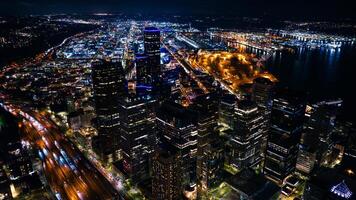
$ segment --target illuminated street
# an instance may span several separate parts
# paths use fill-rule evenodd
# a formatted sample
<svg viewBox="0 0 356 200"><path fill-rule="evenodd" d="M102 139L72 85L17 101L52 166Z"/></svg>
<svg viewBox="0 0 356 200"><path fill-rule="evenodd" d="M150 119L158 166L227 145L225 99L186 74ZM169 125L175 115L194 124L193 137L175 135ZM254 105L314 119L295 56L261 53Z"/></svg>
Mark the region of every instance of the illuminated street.
<svg viewBox="0 0 356 200"><path fill-rule="evenodd" d="M9 111L15 115L18 116L24 117L24 129L30 140L39 149L38 153L43 163L43 169L49 183L57 198L60 199L114 199L118 199L118 193L105 178L100 175L100 174L92 164L85 159L78 149L66 139L62 135L56 126L47 117L35 112L32 112L32 116L16 108L10 108L13 106L9 106Z"/></svg>
<svg viewBox="0 0 356 200"><path fill-rule="evenodd" d="M0 200L246 200L356 200L356 100L352 81L356 72L356 18L353 5L340 1L331 2L318 0L280 2L276 0L245 2L241 0L168 1L56 0L14 0L0 2Z"/></svg>

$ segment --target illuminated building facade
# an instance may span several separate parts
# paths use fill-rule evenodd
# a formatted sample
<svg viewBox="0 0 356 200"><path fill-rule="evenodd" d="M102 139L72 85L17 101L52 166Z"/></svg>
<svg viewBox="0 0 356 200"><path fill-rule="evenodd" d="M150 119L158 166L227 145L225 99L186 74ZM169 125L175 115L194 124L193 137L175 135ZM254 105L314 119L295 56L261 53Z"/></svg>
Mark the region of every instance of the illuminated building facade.
<svg viewBox="0 0 356 200"><path fill-rule="evenodd" d="M273 100L271 115L271 127L270 127L268 140L264 166L264 172L266 177L280 184L282 183L285 177L286 177L295 170L295 168L298 150L298 146L303 128L304 114L306 105L304 95L284 89L281 89L276 92L276 95Z"/></svg>
<svg viewBox="0 0 356 200"><path fill-rule="evenodd" d="M149 81L148 78L150 77L146 76L149 74L148 67L148 57L144 54L136 54L135 58L136 76L137 85L144 84L148 82Z"/></svg>
<svg viewBox="0 0 356 200"><path fill-rule="evenodd" d="M209 94L200 96L196 98L192 106L194 110L198 113L199 117L198 123L197 154L197 195L198 199L203 199L207 197L208 192L211 188L216 186L220 183L221 177L221 173L223 168L224 160L224 148L223 143L221 139L218 134L217 126L218 106L219 99L217 93L209 93Z"/></svg>
<svg viewBox="0 0 356 200"><path fill-rule="evenodd" d="M172 200L181 199L183 193L182 182L182 159L180 154L174 146L168 145L164 145L159 148L155 150L152 161L152 199L159 200Z"/></svg>
<svg viewBox="0 0 356 200"><path fill-rule="evenodd" d="M260 77L255 79L254 80L253 86L252 90L253 94L253 99L259 107L264 108L270 108L272 104L272 100L274 84L271 80L267 78Z"/></svg>
<svg viewBox="0 0 356 200"><path fill-rule="evenodd" d="M148 178L149 174L149 159L152 154L155 144L156 146L155 123L155 117L154 108L155 100L148 94L128 94L125 98L121 99L119 108L120 114L121 142L123 161L123 166L124 170L135 183L139 182Z"/></svg>
<svg viewBox="0 0 356 200"><path fill-rule="evenodd" d="M234 110L236 102L236 98L235 96L230 94L227 94L223 96L220 102L219 107L218 120L219 124L227 128L233 129L233 122Z"/></svg>
<svg viewBox="0 0 356 200"><path fill-rule="evenodd" d="M266 149L267 144L267 140L270 123L270 118L272 102L273 94L273 89L275 85L271 80L267 78L260 77L255 79L254 80L252 88L252 98L255 103L256 103L260 111L260 113L263 117L263 121L262 125L263 131L262 154L264 154Z"/></svg>
<svg viewBox="0 0 356 200"><path fill-rule="evenodd" d="M300 143L296 169L304 175L309 175L315 167L317 167L321 163L330 147L330 139L331 133L333 129L335 116L334 109L332 106L320 105L315 107L308 120L305 124L304 132L301 138L301 145Z"/></svg>
<svg viewBox="0 0 356 200"><path fill-rule="evenodd" d="M92 76L94 96L96 114L97 116L96 120L97 122L98 136L93 139L93 146L95 151L105 160L112 161L119 157L120 148L119 143L120 136L119 130L120 126L119 117L119 99L124 93L124 81L125 79L122 67L120 62L112 62L104 60L100 60L92 63Z"/></svg>
<svg viewBox="0 0 356 200"><path fill-rule="evenodd" d="M198 199L205 199L210 189L214 188L220 184L222 180L222 173L224 165L224 148L222 140L218 136L217 134L214 134L209 136L209 137L205 139L205 143L204 145L199 141L201 138L198 139L198 144L197 169L197 195Z"/></svg>
<svg viewBox="0 0 356 200"><path fill-rule="evenodd" d="M173 102L164 102L158 110L157 113L157 126L159 133L161 142L166 143L172 145L176 147L180 153L182 158L183 184L188 185L194 185L196 180L196 169L197 147L197 138L198 132L196 124L197 118L196 113L191 110Z"/></svg>
<svg viewBox="0 0 356 200"><path fill-rule="evenodd" d="M230 144L232 148L232 158L231 162L237 169L242 169L250 167L254 167L259 164L262 160L261 153L261 145L263 141L263 116L261 116L257 106L255 103L249 100L243 100L238 103L235 109L234 121L235 121L233 134L230 140Z"/></svg>
<svg viewBox="0 0 356 200"><path fill-rule="evenodd" d="M147 57L147 72L146 76L149 76L150 80L149 79L150 83L157 83L159 80L161 74L160 57L160 30L154 27L146 27L144 30L144 51Z"/></svg>

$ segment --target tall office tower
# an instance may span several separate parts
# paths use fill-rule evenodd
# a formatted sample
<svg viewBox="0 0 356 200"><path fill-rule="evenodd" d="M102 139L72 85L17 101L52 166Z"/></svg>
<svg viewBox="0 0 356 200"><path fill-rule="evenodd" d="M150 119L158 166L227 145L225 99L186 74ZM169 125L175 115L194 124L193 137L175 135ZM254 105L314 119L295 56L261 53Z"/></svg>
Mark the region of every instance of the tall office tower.
<svg viewBox="0 0 356 200"><path fill-rule="evenodd" d="M193 103L192 108L194 110L198 113L198 122L197 155L197 195L198 199L205 198L207 194L209 189L215 186L220 182L221 174L224 163L224 154L223 143L219 137L217 130L216 131L217 125L218 108L219 96L214 93L208 93L210 94L203 95L196 98Z"/></svg>
<svg viewBox="0 0 356 200"><path fill-rule="evenodd" d="M120 100L120 105L119 109L120 113L121 140L121 144L123 159L123 167L128 177L132 179L135 184L149 177L149 159L152 154L155 144L156 146L155 123L155 114L154 110L155 104L155 100L148 94L140 94L132 93L125 96L124 98Z"/></svg>
<svg viewBox="0 0 356 200"><path fill-rule="evenodd" d="M182 174L182 160L181 155L177 148L168 144L164 144L157 148L154 153L152 160L152 199L159 200L174 200L181 199L183 195Z"/></svg>
<svg viewBox="0 0 356 200"><path fill-rule="evenodd" d="M258 166L262 162L261 151L261 145L263 141L263 116L259 112L257 105L253 102L249 100L243 100L238 103L235 109L235 126L230 140L230 144L232 148L232 157L231 164L237 168L241 170L245 168Z"/></svg>
<svg viewBox="0 0 356 200"><path fill-rule="evenodd" d="M320 143L320 148L321 152L325 152L330 147L331 143L330 139L333 129L335 125L335 121L336 115L340 108L336 105L329 103L331 104L319 105L311 115L309 120L307 124L307 129L311 132L313 132L318 135Z"/></svg>
<svg viewBox="0 0 356 200"><path fill-rule="evenodd" d="M270 80L266 78L260 77L255 79L253 84L252 91L252 97L253 101L255 101L260 111L260 113L263 117L263 126L262 124L263 131L262 154L264 154L266 149L267 144L267 140L270 123L270 119L271 109L272 103L273 91L275 84Z"/></svg>
<svg viewBox="0 0 356 200"><path fill-rule="evenodd" d="M313 148L309 147L311 146L306 146L305 144L301 144L301 145L299 148L296 165L296 171L304 175L310 175L310 174L314 168L316 163L316 153L317 149ZM314 145L317 146L319 145Z"/></svg>
<svg viewBox="0 0 356 200"><path fill-rule="evenodd" d="M202 146L203 147L198 147L199 155L197 158L197 199L207 199L209 190L216 187L223 181L224 155L224 144L222 139L217 134L213 134L206 138L206 145Z"/></svg>
<svg viewBox="0 0 356 200"><path fill-rule="evenodd" d="M133 50L125 49L122 61L122 63L125 73L127 81L128 80L134 80L135 78L135 55Z"/></svg>
<svg viewBox="0 0 356 200"><path fill-rule="evenodd" d="M221 99L219 106L218 117L218 123L223 126L227 128L232 129L233 127L233 122L234 110L237 99L236 99L235 95L227 94L225 94Z"/></svg>
<svg viewBox="0 0 356 200"><path fill-rule="evenodd" d="M305 96L299 93L290 91L285 89L279 89L276 93L272 103L271 120L271 125L269 133L265 160L264 171L266 177L280 184L282 183L284 178L291 174L295 169L298 150L298 146L303 128L304 114L306 105L305 102Z"/></svg>
<svg viewBox="0 0 356 200"><path fill-rule="evenodd" d="M110 62L105 60L101 60L92 63L92 76L94 95L96 115L97 115L97 122L98 136L93 139L93 145L94 149L101 157L101 158L110 162L119 156L119 141L120 137L119 132L119 99L124 93L125 87L123 70L119 62Z"/></svg>
<svg viewBox="0 0 356 200"><path fill-rule="evenodd" d="M334 110L332 106L324 105L317 105L313 110L308 120L305 125L303 134L301 139L301 143L299 147L299 150L296 167L299 172L305 175L309 175L315 167L319 165L330 147L330 136L333 129L334 120L336 116Z"/></svg>
<svg viewBox="0 0 356 200"><path fill-rule="evenodd" d="M270 80L266 78L260 77L255 79L253 84L252 89L253 94L252 95L253 99L256 103L258 107L266 108L270 108L272 106L272 102L273 90L275 84Z"/></svg>
<svg viewBox="0 0 356 200"><path fill-rule="evenodd" d="M148 58L147 69L148 74L147 75L151 78L150 83L155 83L159 82L160 74L161 76L160 55L160 30L154 27L146 27L144 30L144 51Z"/></svg>
<svg viewBox="0 0 356 200"><path fill-rule="evenodd" d="M138 85L145 84L149 82L149 78L148 73L149 75L148 66L148 57L144 54L136 54L135 59L136 77L137 86Z"/></svg>
<svg viewBox="0 0 356 200"><path fill-rule="evenodd" d="M197 128L196 124L197 118L196 113L191 110L173 102L164 102L160 107L157 112L157 127L159 131L160 142L170 144L176 147L180 153L182 158L183 184L191 186L195 184L196 174L196 165L197 143Z"/></svg>

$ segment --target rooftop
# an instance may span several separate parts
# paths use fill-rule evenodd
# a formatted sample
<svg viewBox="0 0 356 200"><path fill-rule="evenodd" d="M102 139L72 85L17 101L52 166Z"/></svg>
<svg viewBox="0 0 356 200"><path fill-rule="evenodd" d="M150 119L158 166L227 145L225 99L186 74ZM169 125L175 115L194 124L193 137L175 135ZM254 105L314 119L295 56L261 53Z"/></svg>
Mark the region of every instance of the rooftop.
<svg viewBox="0 0 356 200"><path fill-rule="evenodd" d="M255 197L255 198L252 199L260 199L256 197L263 197L265 197L261 199L269 199L273 194L279 190L279 187L276 185L267 180L262 174L257 174L251 169L247 169L243 170L239 173L233 176L227 180L227 183L233 187L233 188L238 190L242 192L250 197ZM263 194L265 196L260 196Z"/></svg>
<svg viewBox="0 0 356 200"><path fill-rule="evenodd" d="M154 27L145 27L144 31L147 32L160 32L160 30L158 28Z"/></svg>

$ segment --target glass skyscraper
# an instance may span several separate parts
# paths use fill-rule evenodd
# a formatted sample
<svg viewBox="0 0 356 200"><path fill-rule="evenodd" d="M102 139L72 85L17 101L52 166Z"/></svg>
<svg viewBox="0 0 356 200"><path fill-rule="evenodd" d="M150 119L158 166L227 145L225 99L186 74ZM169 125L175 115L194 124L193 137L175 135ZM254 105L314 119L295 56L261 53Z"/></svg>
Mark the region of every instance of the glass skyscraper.
<svg viewBox="0 0 356 200"><path fill-rule="evenodd" d="M304 115L306 106L305 97L303 94L285 89L279 89L276 93L272 103L271 120L271 124L268 137L267 150L266 150L264 170L265 176L281 185L285 178L295 170L296 162L298 151L298 146L303 128Z"/></svg>
<svg viewBox="0 0 356 200"><path fill-rule="evenodd" d="M123 166L124 170L133 181L133 182L137 183L148 178L149 174L149 159L152 154L156 144L155 123L155 116L154 107L156 101L148 94L139 94L133 93L127 95L121 99L119 108L120 114L121 142L123 161Z"/></svg>
<svg viewBox="0 0 356 200"><path fill-rule="evenodd" d="M120 62L112 62L104 60L100 60L92 63L92 76L95 106L97 118L96 119L96 126L98 130L98 136L93 139L93 146L95 150L104 160L109 159L109 161L118 157L120 148L119 145L119 127L120 123L119 118L119 99L124 93L125 85L124 81L125 79L123 70Z"/></svg>
<svg viewBox="0 0 356 200"><path fill-rule="evenodd" d="M144 30L144 51L147 57L147 72L146 76L150 77L149 83L155 83L159 82L160 74L161 76L160 55L160 30L154 27L146 27Z"/></svg>

